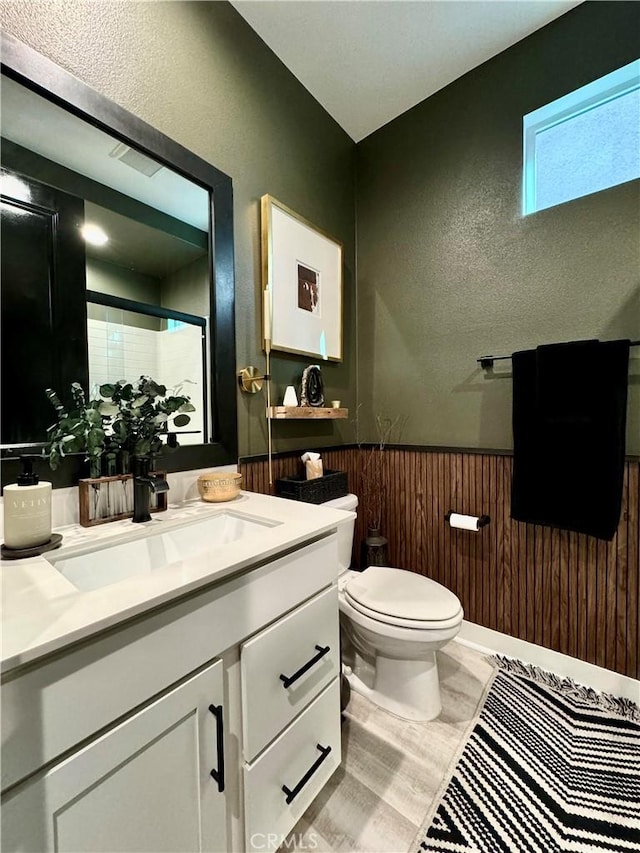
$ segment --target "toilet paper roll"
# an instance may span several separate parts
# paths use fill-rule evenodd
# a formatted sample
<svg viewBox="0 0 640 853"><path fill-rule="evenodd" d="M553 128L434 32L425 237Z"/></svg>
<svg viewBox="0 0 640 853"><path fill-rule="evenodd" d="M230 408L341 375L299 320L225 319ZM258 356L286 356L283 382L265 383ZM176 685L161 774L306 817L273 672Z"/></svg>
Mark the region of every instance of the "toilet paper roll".
<svg viewBox="0 0 640 853"><path fill-rule="evenodd" d="M451 512L449 515L449 522L451 527L456 528L474 531L478 531L480 528L480 519L479 517Z"/></svg>

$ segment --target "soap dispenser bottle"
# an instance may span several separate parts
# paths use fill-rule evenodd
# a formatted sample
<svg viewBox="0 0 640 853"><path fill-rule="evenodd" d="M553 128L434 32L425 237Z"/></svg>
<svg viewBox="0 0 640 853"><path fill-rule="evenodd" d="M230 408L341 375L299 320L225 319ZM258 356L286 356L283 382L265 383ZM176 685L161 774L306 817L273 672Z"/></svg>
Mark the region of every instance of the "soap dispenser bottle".
<svg viewBox="0 0 640 853"><path fill-rule="evenodd" d="M33 456L21 456L20 460L23 465L23 471L17 478L17 483L4 486L4 547L10 549L29 549L44 545L51 539L51 529L52 523L51 508L52 486L50 482L39 482L38 476L33 470Z"/></svg>

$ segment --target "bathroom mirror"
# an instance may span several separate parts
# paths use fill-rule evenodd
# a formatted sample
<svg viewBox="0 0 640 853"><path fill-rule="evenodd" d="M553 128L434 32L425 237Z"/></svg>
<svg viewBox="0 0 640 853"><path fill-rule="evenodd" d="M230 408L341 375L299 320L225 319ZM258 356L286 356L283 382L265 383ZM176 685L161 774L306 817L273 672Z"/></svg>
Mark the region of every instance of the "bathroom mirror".
<svg viewBox="0 0 640 853"><path fill-rule="evenodd" d="M170 389L181 384L197 409L179 440L181 446L161 463L170 470L204 467L237 460L231 178L88 87L7 33L2 33L2 205L3 253L2 447L5 458L44 444L47 426L56 419L43 392L49 385L64 394L72 381L80 381L88 391L106 382L151 375Z"/></svg>

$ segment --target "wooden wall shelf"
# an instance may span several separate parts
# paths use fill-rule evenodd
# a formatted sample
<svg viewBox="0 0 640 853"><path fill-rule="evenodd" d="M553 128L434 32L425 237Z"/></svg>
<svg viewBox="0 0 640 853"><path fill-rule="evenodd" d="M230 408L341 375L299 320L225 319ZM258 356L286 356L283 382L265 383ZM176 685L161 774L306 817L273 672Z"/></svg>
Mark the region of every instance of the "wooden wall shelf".
<svg viewBox="0 0 640 853"><path fill-rule="evenodd" d="M306 407L271 406L267 411L267 417L271 417L271 419L346 419L350 411L346 408Z"/></svg>

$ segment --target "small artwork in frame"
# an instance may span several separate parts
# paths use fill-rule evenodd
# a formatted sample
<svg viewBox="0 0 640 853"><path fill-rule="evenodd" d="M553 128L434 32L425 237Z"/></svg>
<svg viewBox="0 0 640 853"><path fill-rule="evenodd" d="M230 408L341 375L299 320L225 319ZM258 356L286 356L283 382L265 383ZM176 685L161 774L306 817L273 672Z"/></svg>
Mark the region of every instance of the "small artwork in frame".
<svg viewBox="0 0 640 853"><path fill-rule="evenodd" d="M342 244L269 195L261 198L262 226L262 289L270 288L271 349L338 362L343 360L343 307Z"/></svg>
<svg viewBox="0 0 640 853"><path fill-rule="evenodd" d="M297 266L298 272L298 308L305 311L319 315L320 311L319 302L319 288L320 284L319 279L320 275L318 271L312 270L298 262Z"/></svg>

